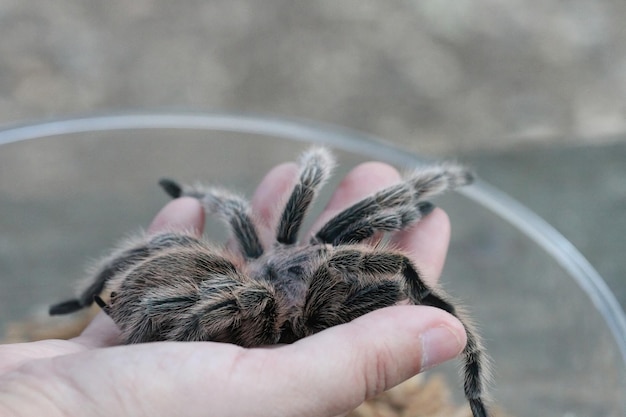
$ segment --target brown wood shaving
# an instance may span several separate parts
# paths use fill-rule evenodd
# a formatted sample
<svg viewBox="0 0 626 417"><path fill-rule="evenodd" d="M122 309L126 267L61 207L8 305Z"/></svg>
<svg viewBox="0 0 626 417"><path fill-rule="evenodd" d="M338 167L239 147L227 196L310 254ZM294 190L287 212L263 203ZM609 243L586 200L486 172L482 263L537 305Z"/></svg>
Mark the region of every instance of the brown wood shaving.
<svg viewBox="0 0 626 417"><path fill-rule="evenodd" d="M452 401L450 391L443 376L438 374L434 374L427 377L419 375L366 402L351 413L348 417L473 417L468 406L455 406Z"/></svg>
<svg viewBox="0 0 626 417"><path fill-rule="evenodd" d="M4 343L14 343L25 342L49 339L68 339L80 335L84 329L92 319L101 309L94 305L90 309L78 312L71 315L51 317L46 313L43 312L33 315L27 319L17 322L11 322L6 325L5 333L0 340Z"/></svg>

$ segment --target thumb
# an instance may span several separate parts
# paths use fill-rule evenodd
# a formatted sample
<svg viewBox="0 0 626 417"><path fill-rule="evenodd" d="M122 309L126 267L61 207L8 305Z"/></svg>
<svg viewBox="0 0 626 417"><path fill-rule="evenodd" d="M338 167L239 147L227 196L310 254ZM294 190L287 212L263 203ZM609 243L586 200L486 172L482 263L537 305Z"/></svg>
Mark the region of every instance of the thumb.
<svg viewBox="0 0 626 417"><path fill-rule="evenodd" d="M393 387L418 373L457 356L465 346L466 338L464 327L456 318L436 308L421 306L396 306L372 312L350 323L332 328L283 348L267 351L268 355L276 356L266 363L275 369L267 375L284 375L279 381L275 379L266 381L287 403L284 415L330 416L345 413L355 408L365 400ZM264 404L268 411L276 407L274 395L265 395L266 400L274 399L274 404Z"/></svg>

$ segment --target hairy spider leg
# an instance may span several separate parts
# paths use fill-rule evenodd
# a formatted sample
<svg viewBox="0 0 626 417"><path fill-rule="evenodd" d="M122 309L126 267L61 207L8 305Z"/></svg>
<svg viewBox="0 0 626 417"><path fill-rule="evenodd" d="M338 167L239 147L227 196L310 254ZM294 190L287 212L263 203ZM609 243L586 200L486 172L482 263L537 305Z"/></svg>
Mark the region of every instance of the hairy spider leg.
<svg viewBox="0 0 626 417"><path fill-rule="evenodd" d="M290 245L296 243L301 226L311 204L315 199L319 190L330 176L330 172L334 164L331 155L323 148L313 148L304 153L299 160L300 169L298 180L291 193L284 208L279 222L276 239L279 244Z"/></svg>
<svg viewBox="0 0 626 417"><path fill-rule="evenodd" d="M474 417L489 417L483 399L483 385L488 376L488 360L485 356L481 341L472 323L441 295L432 290L422 281L417 270L406 256L399 254L389 254L394 257L401 258L402 266L401 272L407 282L411 301L416 304L431 306L441 309L451 314L461 321L466 331L467 337L467 342L462 354L464 361L464 392L469 403Z"/></svg>
<svg viewBox="0 0 626 417"><path fill-rule="evenodd" d="M465 167L459 164L451 162L443 162L438 164L419 168L407 175L405 181L410 184L414 191L414 199L422 201L426 199L443 193L446 191L470 184L474 181L474 175Z"/></svg>
<svg viewBox="0 0 626 417"><path fill-rule="evenodd" d="M483 380L487 375L486 362L480 340L471 323L448 301L424 282L417 270L408 257L399 252L377 250L358 245L350 245L337 248L330 258L317 270L311 281L303 313L303 324L310 327L309 332L314 333L330 326L347 322L359 316L382 307L393 305L408 295L410 300L417 305L427 305L442 309L458 318L465 327L467 335L467 343L462 353L464 361L464 391L473 413L474 417L488 417L483 398ZM400 274L404 279L406 290L397 280L389 279Z"/></svg>
<svg viewBox="0 0 626 417"><path fill-rule="evenodd" d="M250 216L250 211L249 204L247 200L228 191L217 187L211 187L199 185L189 186L181 186L175 181L168 179L161 179L159 183L168 195L174 198L185 196L196 198L201 202L208 213L214 213L228 225L232 231L241 249L243 255L249 259L255 259L260 257L264 252L255 226Z"/></svg>
<svg viewBox="0 0 626 417"><path fill-rule="evenodd" d="M302 311L302 315L297 332L300 338L332 326L348 322L369 312L385 307L394 305L407 297L404 282L396 279L400 266L395 257L393 263L388 262L389 254L376 250L364 245L348 245L333 249L332 253L315 271L308 283L307 295Z"/></svg>
<svg viewBox="0 0 626 417"><path fill-rule="evenodd" d="M185 247L197 243L197 239L187 235L168 232L149 237L147 243L144 235L138 241L133 243L130 249L126 249L114 251L110 256L103 261L99 267L91 284L81 292L80 296L51 306L49 310L49 315L62 315L74 312L91 305L94 300L94 297L102 293L107 283L111 278L133 266L137 263L146 259L156 252L168 248L176 246ZM128 244L121 246L128 247Z"/></svg>
<svg viewBox="0 0 626 417"><path fill-rule="evenodd" d="M279 328L282 317L274 286L262 280L252 280L238 270L232 262L201 242L191 248L172 248L161 252L146 260L140 266L127 271L108 307L109 316L119 325L125 343L137 343L161 340L196 341L216 341L232 343L244 346L254 346L277 343L279 336Z"/></svg>
<svg viewBox="0 0 626 417"><path fill-rule="evenodd" d="M228 260L213 253L201 241L192 247L186 248L175 247L161 251L128 271L119 283L109 305L110 316L118 325L122 333L122 337L126 343L136 343L163 340L168 333L180 327L180 322L184 323L189 311L199 302L203 295L201 289L204 282L214 276L216 292L228 292L229 284L226 278L237 273L235 266Z"/></svg>
<svg viewBox="0 0 626 417"><path fill-rule="evenodd" d="M386 188L378 192L371 196L365 198L349 207L338 214L326 223L317 233L313 239L323 243L332 243L339 236L343 234L346 229L358 222L362 224L367 219L378 214L382 211L402 206L406 206L412 204L412 192L408 184L403 182Z"/></svg>
<svg viewBox="0 0 626 417"><path fill-rule="evenodd" d="M363 219L357 220L338 233L330 243L334 246L359 243L373 236L378 232L383 231L395 231L404 229L407 225L415 222L429 213L436 207L431 202L423 202L416 205L410 205L402 206L392 209L383 210Z"/></svg>
<svg viewBox="0 0 626 417"><path fill-rule="evenodd" d="M472 181L472 176L461 166L448 163L425 168L415 171L406 177L403 182L386 188L354 204L337 215L324 225L313 239L312 243L321 242L336 245L360 242L372 236L378 231L391 231L400 230L416 222L435 208L431 203L423 200L459 186L467 184Z"/></svg>
<svg viewBox="0 0 626 417"><path fill-rule="evenodd" d="M363 280L353 276L340 273L328 263L320 266L315 272L310 281L300 320L294 329L298 339L318 332L330 327L349 322L365 314L381 308L396 305L404 296L401 285L397 281L381 279Z"/></svg>
<svg viewBox="0 0 626 417"><path fill-rule="evenodd" d="M167 340L192 341L215 341L231 343L246 347L263 346L277 343L280 337L280 327L283 321L275 289L271 284L263 281L254 281L231 277L220 277L219 280L226 279L230 287L228 291L218 291L208 296L204 295L188 312L188 316L183 325L175 328L167 335ZM214 282L207 282L207 291L213 292Z"/></svg>

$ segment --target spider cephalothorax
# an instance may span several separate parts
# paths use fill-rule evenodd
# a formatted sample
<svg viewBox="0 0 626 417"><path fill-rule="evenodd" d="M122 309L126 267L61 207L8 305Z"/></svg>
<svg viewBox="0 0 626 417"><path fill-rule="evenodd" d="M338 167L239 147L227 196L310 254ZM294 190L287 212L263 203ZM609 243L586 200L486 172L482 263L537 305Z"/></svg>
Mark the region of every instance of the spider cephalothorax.
<svg viewBox="0 0 626 417"><path fill-rule="evenodd" d="M207 212L216 214L228 224L239 247L238 254L185 233L169 232L143 236L126 242L102 263L90 285L76 298L51 307L50 314L67 314L89 305L95 300L117 324L126 344L161 340L230 342L248 347L279 343L289 343L333 326L348 322L366 313L407 300L413 303L438 307L460 318L466 327L467 345L462 354L464 358L465 392L475 417L487 417L483 401L484 356L478 336L469 323L441 291L426 284L409 258L400 251L362 243L379 232L401 230L415 223L433 208L427 199L447 190L470 183L473 177L462 167L449 163L434 165L414 171L397 184L384 189L342 211L324 225L305 246L298 243L298 233L307 210L330 173L332 158L325 149L315 147L301 155L299 175L282 211L273 246L263 248L246 200L222 189L199 186L181 186L170 180L162 180L161 184L171 197L190 196L199 199ZM99 296L105 288L111 292L108 305Z"/></svg>

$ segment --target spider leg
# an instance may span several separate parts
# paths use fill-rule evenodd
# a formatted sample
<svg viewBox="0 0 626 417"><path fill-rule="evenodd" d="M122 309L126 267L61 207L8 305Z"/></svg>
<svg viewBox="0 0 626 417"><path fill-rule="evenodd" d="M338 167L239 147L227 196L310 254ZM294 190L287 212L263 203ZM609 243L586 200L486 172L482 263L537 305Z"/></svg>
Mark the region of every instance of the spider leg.
<svg viewBox="0 0 626 417"><path fill-rule="evenodd" d="M175 246L189 246L198 242L198 240L188 235L168 232L149 237L141 236L140 238L127 241L122 244L120 249L116 250L108 257L103 260L100 265L91 284L82 291L80 295L76 298L52 305L49 309L49 315L59 315L68 314L74 312L91 305L94 300L94 296L101 294L106 284L110 279L128 269L137 263L143 261L156 252Z"/></svg>
<svg viewBox="0 0 626 417"><path fill-rule="evenodd" d="M330 174L333 163L332 158L328 152L323 148L312 148L306 152L301 156L299 161L300 169L298 180L284 208L279 222L276 239L279 244L290 245L296 243L298 233L308 210L317 195L318 191L325 182Z"/></svg>
<svg viewBox="0 0 626 417"><path fill-rule="evenodd" d="M391 280L374 280L367 282L347 279L341 274L337 274L330 265L324 264L316 271L310 282L300 320L294 327L297 338L308 336L333 326L349 322L365 314L378 309L394 305L404 298L401 286L398 282Z"/></svg>
<svg viewBox="0 0 626 417"><path fill-rule="evenodd" d="M337 215L318 231L312 242L330 243L334 245L359 242L371 236L378 231L389 231L400 230L416 222L435 208L432 204L424 200L459 186L466 185L472 181L472 175L465 169L457 164L446 163L428 167L415 171L406 177L403 182L386 188L354 204Z"/></svg>
<svg viewBox="0 0 626 417"><path fill-rule="evenodd" d="M218 291L208 296L204 296L195 303L188 311L182 326L178 326L168 333L166 339L184 341L215 341L231 343L246 347L268 345L277 343L280 337L281 316L275 290L272 286L264 282L256 282L245 280L229 278L229 291ZM215 284L211 282L207 282L208 287Z"/></svg>
<svg viewBox="0 0 626 417"><path fill-rule="evenodd" d="M158 182L171 197L176 198L183 196L193 197L200 200L207 212L214 213L224 221L231 229L245 257L252 259L260 257L264 252L254 224L250 216L249 204L245 199L220 188L199 185L189 186L182 186L170 179L162 179Z"/></svg>
<svg viewBox="0 0 626 417"><path fill-rule="evenodd" d="M232 343L244 346L255 346L277 343L279 335L281 315L274 287L265 281L254 281L238 271L234 264L208 247L197 246L193 248L174 248L158 253L127 273L116 296L112 301L111 317L119 326L125 343L137 343L161 340L194 341L216 341Z"/></svg>
<svg viewBox="0 0 626 417"><path fill-rule="evenodd" d="M466 318L462 317L458 309L439 295L434 293L430 293L422 299L422 304L439 308L455 316L461 321L465 328L467 336L467 342L462 354L464 358L464 392L468 400L474 417L489 417L483 399L483 381L488 373L488 360L484 356L482 344L480 339L471 322Z"/></svg>
<svg viewBox="0 0 626 417"><path fill-rule="evenodd" d="M344 210L327 222L317 233L313 239L313 242L332 243L348 228L352 225L358 222L362 223L367 219L378 214L382 211L399 207L411 206L412 200L412 191L407 183L403 182L386 188L369 197L367 197Z"/></svg>
<svg viewBox="0 0 626 417"><path fill-rule="evenodd" d="M382 210L348 225L345 229L338 231L330 243L334 246L359 243L373 236L380 231L395 231L403 229L408 224L414 223L434 210L435 206L429 202L420 202L415 206L411 205L403 206L393 209Z"/></svg>
<svg viewBox="0 0 626 417"><path fill-rule="evenodd" d="M352 319L381 307L395 304L407 295L414 304L437 307L457 317L465 327L467 335L467 343L462 353L464 364L464 392L470 404L474 417L487 417L483 396L483 381L487 379L487 360L484 355L480 339L471 322L451 303L440 292L433 289L424 282L412 262L401 252L386 252L363 248L363 246L339 247L318 272L319 276L314 278L310 285L310 297L305 314L310 314L321 323L339 323L343 320ZM399 274L403 277L405 286L389 278ZM338 276L345 280L335 284ZM318 324L309 318L308 324ZM327 313L321 312L322 308L328 309ZM321 285L317 289L317 280ZM373 298L381 297L380 301ZM324 289L325 284L329 289Z"/></svg>
<svg viewBox="0 0 626 417"><path fill-rule="evenodd" d="M450 302L439 291L435 291L423 282L417 270L406 256L396 253L382 254L389 255L389 260L395 259L401 263L401 273L407 281L409 297L414 304L437 307L451 314L461 321L466 330L467 342L462 354L464 363L464 389L465 395L468 400L474 417L488 417L483 398L483 389L484 381L488 379L488 360L485 356L480 337L469 319Z"/></svg>

